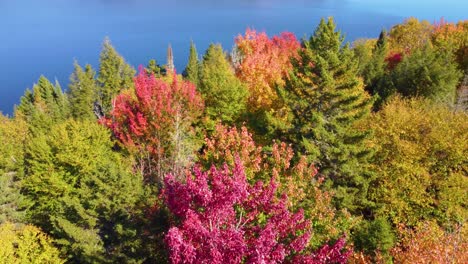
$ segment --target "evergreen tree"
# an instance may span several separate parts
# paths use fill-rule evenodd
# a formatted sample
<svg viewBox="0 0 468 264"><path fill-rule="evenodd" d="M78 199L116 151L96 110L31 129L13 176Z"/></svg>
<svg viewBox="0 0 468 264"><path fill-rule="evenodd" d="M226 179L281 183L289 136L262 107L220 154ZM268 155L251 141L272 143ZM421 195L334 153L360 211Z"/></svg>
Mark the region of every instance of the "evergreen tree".
<svg viewBox="0 0 468 264"><path fill-rule="evenodd" d="M198 58L198 54L194 43L191 40L190 47L188 63L183 73L183 76L197 87L198 87L199 83L199 75L200 63Z"/></svg>
<svg viewBox="0 0 468 264"><path fill-rule="evenodd" d="M362 141L369 135L367 131L361 132L353 128L353 124L364 117L369 113L372 102L363 88L363 84L357 76L357 65L353 60L353 55L347 44L343 46L343 38L339 32L335 31L335 24L331 18L326 21L322 19L314 34L309 41L304 40L298 59L293 59L294 68L289 77L282 93L294 116L292 122L293 128L284 135L295 145L299 152L308 156L312 161L316 161L321 174L328 176L336 190L336 202L339 207L346 207L354 212L359 211L366 206L366 195L368 187L370 173L366 170L369 151Z"/></svg>
<svg viewBox="0 0 468 264"><path fill-rule="evenodd" d="M436 49L428 45L423 48L415 50L409 55L405 57L396 67L392 73L391 78L394 89L406 97L417 97L419 96L446 103L451 104L455 103L456 93L456 89L462 76L462 72L457 67L453 54L449 51L442 49Z"/></svg>
<svg viewBox="0 0 468 264"><path fill-rule="evenodd" d="M95 79L95 72L89 64L86 65L84 70L76 61L74 64L74 71L70 77L69 91L69 97L71 110L71 114L74 118L79 119L83 119L93 120L96 118L93 111L93 107L94 103L97 99L97 87Z"/></svg>
<svg viewBox="0 0 468 264"><path fill-rule="evenodd" d="M69 113L68 98L63 92L58 81L54 86L45 76L41 76L36 85L35 83L32 90L27 90L21 100L21 104L16 108L16 113L26 118L33 126L37 124L37 128L45 125L40 123L46 119L50 122L58 122L67 118Z"/></svg>
<svg viewBox="0 0 468 264"><path fill-rule="evenodd" d="M22 213L19 211L19 207L22 197L19 191L17 176L15 172L4 173L0 171L0 224L8 221L12 222L16 222L20 221Z"/></svg>
<svg viewBox="0 0 468 264"><path fill-rule="evenodd" d="M70 106L68 97L66 93L65 93L57 79L55 80L54 89L54 94L56 103L58 107L58 112L57 114L59 118L63 120L64 119L68 118L70 115Z"/></svg>
<svg viewBox="0 0 468 264"><path fill-rule="evenodd" d="M387 32L383 30L373 48L371 58L360 66L359 74L363 77L364 84L366 90L376 96L375 107L380 108L382 104L386 101L388 97L394 94L395 90L392 85L389 77L390 73L386 59L389 52L388 36Z"/></svg>
<svg viewBox="0 0 468 264"><path fill-rule="evenodd" d="M0 141L3 145L0 149L0 224L6 221L16 223L22 221L23 211L21 210L25 206L24 199L20 191L19 180L21 176L21 170L24 165L23 161L24 153L24 143L27 137L27 125L22 119L10 119L0 114Z"/></svg>
<svg viewBox="0 0 468 264"><path fill-rule="evenodd" d="M225 122L229 124L235 122L245 109L245 107L248 91L236 77L222 49L221 45L217 45L211 44L203 57L203 61L201 66L199 90L205 101L205 112L208 119L207 126L210 130L214 128L214 123L220 121Z"/></svg>
<svg viewBox="0 0 468 264"><path fill-rule="evenodd" d="M70 258L71 262L85 263L124 262L131 255L138 258L139 243L137 239L138 229L131 216L137 215L135 206L142 194L142 178L131 174L131 162L112 150L114 144L110 139L110 132L96 122L70 120L53 126L46 132L36 134L26 145L25 174L21 183L22 192L31 203L27 212L27 219L53 236L61 247L64 254Z"/></svg>
<svg viewBox="0 0 468 264"><path fill-rule="evenodd" d="M99 87L100 102L103 109L107 114L112 108L112 101L116 95L125 89L132 88L133 86L133 78L136 72L130 65L126 63L124 59L115 49L111 44L110 40L107 37L104 41L102 50L100 56L100 63L99 72L97 80Z"/></svg>
<svg viewBox="0 0 468 264"><path fill-rule="evenodd" d="M161 68L157 63L155 59L151 59L148 64L146 68L146 71L148 75L149 75L153 74L156 78L157 77L161 76Z"/></svg>

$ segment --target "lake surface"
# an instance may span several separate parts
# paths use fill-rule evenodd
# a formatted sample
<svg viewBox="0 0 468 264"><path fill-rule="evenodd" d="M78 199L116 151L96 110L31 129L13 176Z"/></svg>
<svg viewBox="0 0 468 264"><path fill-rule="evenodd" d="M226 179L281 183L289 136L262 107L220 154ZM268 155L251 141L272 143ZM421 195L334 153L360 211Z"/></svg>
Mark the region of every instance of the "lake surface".
<svg viewBox="0 0 468 264"><path fill-rule="evenodd" d="M221 43L226 50L231 50L235 36L244 32L247 27L266 32L270 35L285 31L293 32L300 38L313 32L321 17L334 16L339 28L345 33L348 42L360 37L377 37L381 29L403 21L405 17L413 16L433 22L443 17L450 22L468 18L468 0L423 0L308 0L233 0L229 1L217 0L80 0L0 0L0 112L11 114L21 95L43 74L52 81L56 79L66 88L75 58L81 64L89 63L97 67L99 54L104 37L108 36L118 51L125 57L128 62L136 67L154 58L161 64L165 64L167 45L172 44L176 68L181 72L186 64L190 39L194 41L201 55L211 42Z"/></svg>

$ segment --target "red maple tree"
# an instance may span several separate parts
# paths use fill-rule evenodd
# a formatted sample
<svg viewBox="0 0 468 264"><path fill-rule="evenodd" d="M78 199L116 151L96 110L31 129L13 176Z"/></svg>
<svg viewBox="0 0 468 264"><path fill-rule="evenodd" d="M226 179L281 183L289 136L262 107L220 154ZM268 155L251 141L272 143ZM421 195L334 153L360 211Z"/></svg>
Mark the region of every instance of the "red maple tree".
<svg viewBox="0 0 468 264"><path fill-rule="evenodd" d="M194 85L187 81L180 81L174 72L172 80L167 81L155 78L154 75L148 75L141 66L140 71L134 79L135 89L123 92L114 99L113 108L109 115L101 121L110 128L117 139L129 150L138 154L140 168L145 175L161 177L169 170L175 171L187 156L183 149L186 140L193 136L193 129L192 124L199 116L203 110L203 102Z"/></svg>

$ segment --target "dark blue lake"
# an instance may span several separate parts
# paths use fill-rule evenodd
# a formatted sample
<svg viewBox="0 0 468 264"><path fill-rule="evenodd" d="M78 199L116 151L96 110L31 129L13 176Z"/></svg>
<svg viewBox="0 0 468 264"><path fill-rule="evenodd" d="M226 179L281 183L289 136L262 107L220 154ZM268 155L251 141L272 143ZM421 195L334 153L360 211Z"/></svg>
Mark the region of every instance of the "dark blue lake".
<svg viewBox="0 0 468 264"><path fill-rule="evenodd" d="M311 34L321 17L334 16L340 29L346 33L347 40L351 41L359 37L377 37L381 29L403 21L405 17L413 16L433 22L443 17L450 22L468 18L468 0L423 0L291 0L234 0L229 1L217 0L169 0L165 1L151 0L30 0L0 0L0 112L11 114L14 106L26 88L31 87L41 74L53 81L57 79L66 88L74 59L78 60L80 64L91 63L96 68L102 41L108 35L116 49L134 66L147 63L149 59L154 58L160 63L165 63L167 45L171 42L174 52L176 68L181 72L187 60L189 45L191 38L197 46L199 53L203 53L211 42L221 43L225 49L231 50L236 35L244 32L248 26L261 31L266 31L270 35L285 31L291 31L299 37Z"/></svg>

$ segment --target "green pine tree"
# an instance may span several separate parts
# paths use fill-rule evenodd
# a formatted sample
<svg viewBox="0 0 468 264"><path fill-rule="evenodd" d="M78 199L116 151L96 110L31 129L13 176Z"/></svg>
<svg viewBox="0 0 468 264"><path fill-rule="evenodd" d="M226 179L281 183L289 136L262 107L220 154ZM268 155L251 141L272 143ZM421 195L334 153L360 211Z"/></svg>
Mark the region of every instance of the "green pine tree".
<svg viewBox="0 0 468 264"><path fill-rule="evenodd" d="M366 198L370 174L366 169L369 151L364 144L364 140L369 133L359 131L353 128L353 124L370 113L372 102L363 88L363 84L357 76L357 65L353 59L353 55L347 44L343 46L343 38L340 33L336 31L334 22L331 18L326 21L322 19L313 36L307 41L303 41L304 48L300 51L298 59L293 60L294 68L285 84L282 94L293 114L292 127L284 136L292 142L300 153L307 155L311 161L317 162L320 172L328 177L336 190L336 201L339 208L345 207L355 212L367 207Z"/></svg>
<svg viewBox="0 0 468 264"><path fill-rule="evenodd" d="M24 164L24 145L27 138L27 124L22 119L14 118L15 119L8 118L0 114L0 141L3 145L0 149L0 224L6 222L6 221L14 223L22 222L24 213L24 209L26 206L24 197L20 192L20 180Z"/></svg>
<svg viewBox="0 0 468 264"><path fill-rule="evenodd" d="M198 54L194 43L191 40L190 47L188 63L183 73L183 76L198 87L199 83L199 77L200 63L198 58Z"/></svg>
<svg viewBox="0 0 468 264"><path fill-rule="evenodd" d="M431 99L435 101L443 102L451 105L455 102L456 94L456 89L463 74L457 67L453 54L449 51L442 49L437 49L427 44L423 49L416 49L409 55L405 57L395 68L390 77L395 90L406 97L422 97Z"/></svg>
<svg viewBox="0 0 468 264"><path fill-rule="evenodd" d="M205 111L208 119L207 126L208 130L214 128L214 123L221 121L230 124L236 121L238 117L242 114L245 109L246 100L248 93L247 89L236 77L225 55L221 46L211 44L205 54L201 65L199 90L205 101Z"/></svg>
<svg viewBox="0 0 468 264"><path fill-rule="evenodd" d="M95 72L89 64L86 65L84 70L75 60L74 67L74 71L70 77L70 82L68 91L69 95L71 114L74 118L79 119L83 119L92 120L96 119L95 115L93 111L93 106L97 99L97 87L95 77Z"/></svg>
<svg viewBox="0 0 468 264"><path fill-rule="evenodd" d="M97 80L99 88L100 103L105 113L109 112L112 108L112 101L116 95L118 95L122 90L134 87L133 86L133 78L136 72L130 65L126 63L124 59L115 49L111 44L110 40L107 37L104 41L102 50L100 56L100 63L99 72Z"/></svg>
<svg viewBox="0 0 468 264"><path fill-rule="evenodd" d="M0 224L7 222L21 222L23 217L24 212L21 207L24 203L24 199L20 192L18 177L16 172L2 172L0 169Z"/></svg>
<svg viewBox="0 0 468 264"><path fill-rule="evenodd" d="M15 115L19 115L25 118L29 122L32 127L37 127L48 128L47 123L57 123L66 119L69 115L69 105L67 96L63 92L58 81L54 86L46 77L41 76L36 84L34 84L32 91L28 89L21 99L20 105L16 108Z"/></svg>
<svg viewBox="0 0 468 264"><path fill-rule="evenodd" d="M90 120L80 121L70 119L62 123L54 125L47 132L35 134L26 146L24 174L21 184L22 192L30 203L26 216L29 222L35 224L54 237L72 263L126 263L130 257L140 258L138 251L142 243L138 241L139 228L134 221L138 210L136 206L141 200L143 193L143 178L131 173L131 161L113 150L114 143L110 139L110 132L98 123Z"/></svg>
<svg viewBox="0 0 468 264"><path fill-rule="evenodd" d="M151 75L152 74L156 77L160 77L161 75L161 68L157 63L155 59L151 59L148 64L148 65L145 70L146 70L147 74Z"/></svg>
<svg viewBox="0 0 468 264"><path fill-rule="evenodd" d="M382 106L391 95L395 93L395 90L391 83L389 76L390 72L386 60L389 51L388 34L384 29L380 34L378 39L373 48L370 59L359 65L359 75L363 77L364 84L366 90L375 96L375 108L378 109ZM355 51L356 59L359 59L359 54L356 54L356 49Z"/></svg>

